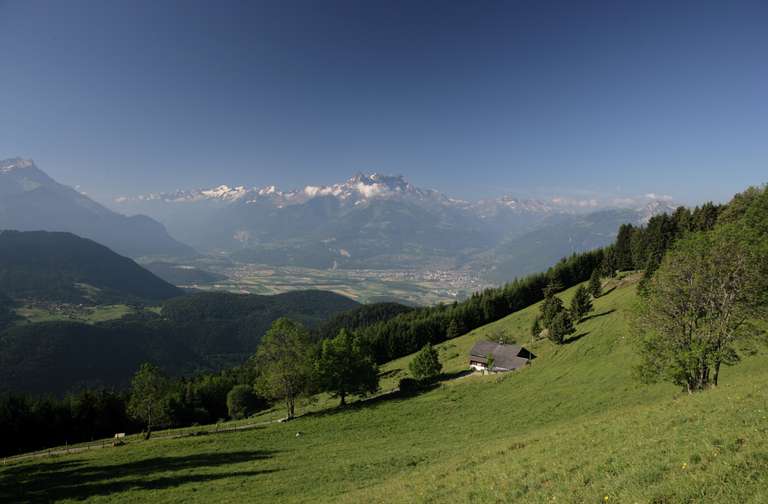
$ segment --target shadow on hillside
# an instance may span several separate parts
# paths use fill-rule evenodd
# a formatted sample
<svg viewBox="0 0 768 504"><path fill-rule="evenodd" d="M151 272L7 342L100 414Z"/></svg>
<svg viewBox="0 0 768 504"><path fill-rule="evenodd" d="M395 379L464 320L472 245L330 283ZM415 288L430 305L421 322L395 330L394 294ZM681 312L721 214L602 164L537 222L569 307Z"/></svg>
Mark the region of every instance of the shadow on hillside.
<svg viewBox="0 0 768 504"><path fill-rule="evenodd" d="M393 369L383 372L379 373L380 380L381 379L388 378L396 376L403 370L399 368L395 368L397 369Z"/></svg>
<svg viewBox="0 0 768 504"><path fill-rule="evenodd" d="M389 401L408 399L425 393L440 387L440 381L434 383L422 385L416 389L407 392L399 390L395 390L373 397L361 399L350 403L318 411L308 412L299 417L303 418L322 417L350 411L359 410L365 408L374 407ZM442 377L449 376L458 375L458 373L454 373L447 375L441 375L441 380L452 379Z"/></svg>
<svg viewBox="0 0 768 504"><path fill-rule="evenodd" d="M577 341L590 334L589 332L583 332L585 333L578 334L568 339L564 340L563 344L565 344L565 345L574 343Z"/></svg>
<svg viewBox="0 0 768 504"><path fill-rule="evenodd" d="M612 286L611 288L601 293L600 298L601 298L608 295L614 291L616 290L617 286Z"/></svg>
<svg viewBox="0 0 768 504"><path fill-rule="evenodd" d="M210 474L190 473L194 469L208 469L228 465L270 459L275 452L260 450L248 451L209 453L172 457L157 457L119 464L90 465L81 459L49 463L25 464L0 472L0 502L49 502L68 499L82 500L96 496L104 497L130 490L159 490L176 487L190 483L204 483L223 478L247 478L275 472L277 469L261 469Z"/></svg>
<svg viewBox="0 0 768 504"><path fill-rule="evenodd" d="M617 309L613 309L600 313L594 314L584 318L580 321L582 322L609 315L615 312L616 310Z"/></svg>
<svg viewBox="0 0 768 504"><path fill-rule="evenodd" d="M473 373L473 370L469 369L465 369L467 370L463 370L450 373L442 373L440 376L440 381L448 381L458 379L469 375Z"/></svg>

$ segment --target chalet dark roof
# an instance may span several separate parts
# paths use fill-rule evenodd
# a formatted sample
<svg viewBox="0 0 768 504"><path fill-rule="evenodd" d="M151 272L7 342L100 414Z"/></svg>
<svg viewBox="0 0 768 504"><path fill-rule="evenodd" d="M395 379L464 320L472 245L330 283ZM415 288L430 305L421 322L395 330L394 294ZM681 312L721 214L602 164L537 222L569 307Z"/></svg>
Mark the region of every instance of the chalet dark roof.
<svg viewBox="0 0 768 504"><path fill-rule="evenodd" d="M516 369L523 366L529 362L529 358L536 357L526 349L518 345L512 345L496 343L491 341L479 341L473 347L470 352L470 360L486 364L488 355L492 355L494 360L494 369L505 370L509 370Z"/></svg>

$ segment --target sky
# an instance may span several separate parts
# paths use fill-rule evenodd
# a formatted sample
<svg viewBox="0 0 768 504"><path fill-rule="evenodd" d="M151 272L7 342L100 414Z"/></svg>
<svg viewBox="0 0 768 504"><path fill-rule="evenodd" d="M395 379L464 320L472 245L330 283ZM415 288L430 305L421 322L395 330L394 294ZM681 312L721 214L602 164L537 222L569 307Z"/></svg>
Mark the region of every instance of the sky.
<svg viewBox="0 0 768 504"><path fill-rule="evenodd" d="M577 1L317 1L82 1L0 0L0 158L30 157L48 174L103 201L120 195L215 186L221 184L291 188L340 182L358 172L400 173L416 185L440 190L454 197L476 199L509 193L524 197L659 193L672 195L681 203L722 200L750 185L768 181L768 1Z"/></svg>

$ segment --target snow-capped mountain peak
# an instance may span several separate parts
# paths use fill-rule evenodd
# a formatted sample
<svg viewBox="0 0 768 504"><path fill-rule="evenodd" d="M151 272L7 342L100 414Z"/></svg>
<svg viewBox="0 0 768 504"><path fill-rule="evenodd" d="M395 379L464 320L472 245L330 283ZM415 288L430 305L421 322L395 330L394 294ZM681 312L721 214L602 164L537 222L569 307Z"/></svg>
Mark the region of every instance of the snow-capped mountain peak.
<svg viewBox="0 0 768 504"><path fill-rule="evenodd" d="M6 174L18 170L26 169L31 168L35 168L35 164L32 160L19 158L10 158L12 159L0 160L0 173Z"/></svg>

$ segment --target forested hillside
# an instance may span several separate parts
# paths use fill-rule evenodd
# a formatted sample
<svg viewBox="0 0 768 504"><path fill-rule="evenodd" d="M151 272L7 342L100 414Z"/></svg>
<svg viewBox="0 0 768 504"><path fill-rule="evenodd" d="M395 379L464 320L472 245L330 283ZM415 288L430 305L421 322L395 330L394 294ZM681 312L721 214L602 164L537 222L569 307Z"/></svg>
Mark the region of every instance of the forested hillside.
<svg viewBox="0 0 768 504"><path fill-rule="evenodd" d="M132 260L117 254L102 245L69 233L36 231L23 232L15 231L0 231L0 291L13 298L32 298L50 301L77 303L147 302L157 301L180 295L181 291L147 271Z"/></svg>
<svg viewBox="0 0 768 504"><path fill-rule="evenodd" d="M164 302L160 316L150 311L144 311L115 320L93 324L69 322L53 322L18 325L0 332L0 390L60 394L82 386L127 386L131 376L142 362L155 362L168 373L175 376L216 370L241 364L253 354L261 338L274 320L281 317L292 317L312 328L330 317L360 306L356 302L337 294L321 291L297 291L273 296L244 295L224 293L204 293L178 297Z"/></svg>

